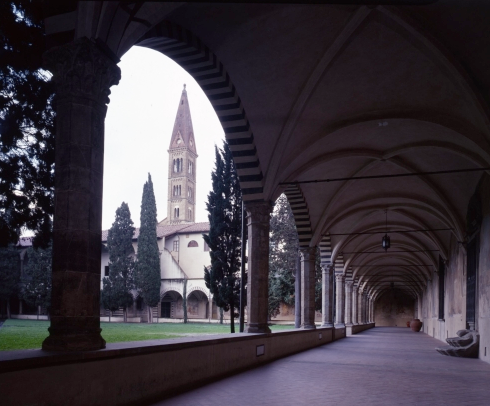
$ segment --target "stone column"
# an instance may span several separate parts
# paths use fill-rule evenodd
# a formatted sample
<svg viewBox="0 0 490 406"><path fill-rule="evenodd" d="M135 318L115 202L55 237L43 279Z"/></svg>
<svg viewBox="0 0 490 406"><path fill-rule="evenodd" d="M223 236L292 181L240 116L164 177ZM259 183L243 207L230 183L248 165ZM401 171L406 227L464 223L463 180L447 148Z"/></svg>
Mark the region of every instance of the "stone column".
<svg viewBox="0 0 490 406"><path fill-rule="evenodd" d="M353 325L357 325L358 323L358 286L357 284L353 284L352 299L352 321Z"/></svg>
<svg viewBox="0 0 490 406"><path fill-rule="evenodd" d="M260 201L256 202L245 203L245 208L247 212L248 228L248 271L247 294L248 321L245 332L250 333L271 333L268 324L268 283L269 261L269 225L271 206L270 202Z"/></svg>
<svg viewBox="0 0 490 406"><path fill-rule="evenodd" d="M301 328L301 264L300 255L298 251L296 260L295 279L295 328Z"/></svg>
<svg viewBox="0 0 490 406"><path fill-rule="evenodd" d="M363 299L362 301L363 295L363 291L360 287L358 290L358 298L357 296L358 304L358 324L364 324L363 321Z"/></svg>
<svg viewBox="0 0 490 406"><path fill-rule="evenodd" d="M333 327L332 313L333 307L333 285L332 280L333 276L334 264L329 263L322 265L322 327Z"/></svg>
<svg viewBox="0 0 490 406"><path fill-rule="evenodd" d="M373 299L371 296L369 299L369 322L372 323L373 321Z"/></svg>
<svg viewBox="0 0 490 406"><path fill-rule="evenodd" d="M301 328L306 329L315 329L315 269L316 255L317 247L300 248L301 260Z"/></svg>
<svg viewBox="0 0 490 406"><path fill-rule="evenodd" d="M344 309L343 305L344 301L344 278L343 274L336 274L336 317L335 327L345 327L344 320Z"/></svg>
<svg viewBox="0 0 490 406"><path fill-rule="evenodd" d="M352 280L349 280L345 281L345 322L346 326L352 326L352 300L353 282Z"/></svg>
<svg viewBox="0 0 490 406"><path fill-rule="evenodd" d="M105 348L105 340L101 337L99 304L100 300L101 228L104 143L104 123L111 86L119 83L120 70L113 59L102 51L90 39L82 38L69 44L49 50L44 55L46 68L52 72L56 84L55 189L55 206L53 232L52 298L50 335L45 339L42 346L44 350L81 351Z"/></svg>
<svg viewBox="0 0 490 406"><path fill-rule="evenodd" d="M367 322L367 316L366 318L367 312L367 293L365 292L363 292L361 297L362 309L362 314L361 316L362 324L366 324Z"/></svg>

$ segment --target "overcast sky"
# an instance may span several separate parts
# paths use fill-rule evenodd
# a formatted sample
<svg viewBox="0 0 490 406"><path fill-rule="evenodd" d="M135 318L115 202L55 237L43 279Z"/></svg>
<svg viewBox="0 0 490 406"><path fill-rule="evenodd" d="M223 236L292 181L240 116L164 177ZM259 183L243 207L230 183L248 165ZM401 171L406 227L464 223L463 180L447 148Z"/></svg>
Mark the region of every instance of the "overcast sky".
<svg viewBox="0 0 490 406"><path fill-rule="evenodd" d="M211 172L214 167L214 145L222 146L224 135L221 125L208 99L193 78L174 62L158 52L140 47L134 47L122 57L118 65L121 69L122 78L118 86L112 86L105 127L104 184L102 230L110 228L115 218L115 211L123 201L128 203L135 226L140 227L140 209L143 187L149 172L152 177L157 207L157 218L159 222L166 217L167 211L168 163L168 148L181 94L185 82L190 108L198 156L197 161L196 222L208 221L205 204L211 185Z"/></svg>

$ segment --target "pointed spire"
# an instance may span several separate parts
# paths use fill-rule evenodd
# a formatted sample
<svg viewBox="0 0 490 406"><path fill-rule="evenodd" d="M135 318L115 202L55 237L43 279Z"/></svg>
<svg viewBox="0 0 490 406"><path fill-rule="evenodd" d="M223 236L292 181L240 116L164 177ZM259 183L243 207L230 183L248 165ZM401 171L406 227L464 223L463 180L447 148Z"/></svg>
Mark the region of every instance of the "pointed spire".
<svg viewBox="0 0 490 406"><path fill-rule="evenodd" d="M194 137L192 122L186 89L186 83L184 85L178 108L171 139L169 149L173 149L186 147L191 151L197 154Z"/></svg>

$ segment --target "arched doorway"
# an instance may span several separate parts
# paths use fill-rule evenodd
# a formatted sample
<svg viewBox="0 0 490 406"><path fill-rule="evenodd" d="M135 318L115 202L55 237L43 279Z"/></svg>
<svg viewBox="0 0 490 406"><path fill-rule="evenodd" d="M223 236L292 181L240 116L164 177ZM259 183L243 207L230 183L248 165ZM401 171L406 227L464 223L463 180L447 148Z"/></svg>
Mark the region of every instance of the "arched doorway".
<svg viewBox="0 0 490 406"><path fill-rule="evenodd" d="M189 319L204 319L208 318L208 299L205 293L199 290L194 290L188 295L187 300L187 314Z"/></svg>
<svg viewBox="0 0 490 406"><path fill-rule="evenodd" d="M168 318L172 319L177 318L183 318L184 313L183 310L183 299L180 293L173 291L168 291L161 297L160 312L160 318Z"/></svg>

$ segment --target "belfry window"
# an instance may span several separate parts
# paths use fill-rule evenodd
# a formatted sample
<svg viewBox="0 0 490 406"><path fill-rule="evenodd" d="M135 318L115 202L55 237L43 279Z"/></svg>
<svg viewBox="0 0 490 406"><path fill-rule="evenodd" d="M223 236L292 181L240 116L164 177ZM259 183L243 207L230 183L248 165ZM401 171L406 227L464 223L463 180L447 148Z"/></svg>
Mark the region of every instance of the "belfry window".
<svg viewBox="0 0 490 406"><path fill-rule="evenodd" d="M179 208L177 207L178 208L174 208L174 218L179 218Z"/></svg>

